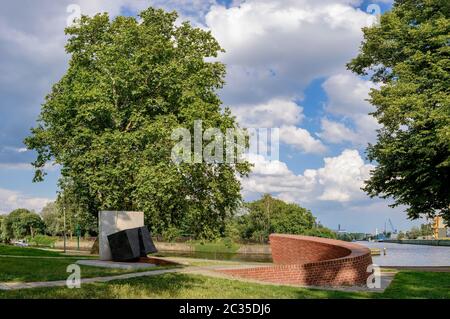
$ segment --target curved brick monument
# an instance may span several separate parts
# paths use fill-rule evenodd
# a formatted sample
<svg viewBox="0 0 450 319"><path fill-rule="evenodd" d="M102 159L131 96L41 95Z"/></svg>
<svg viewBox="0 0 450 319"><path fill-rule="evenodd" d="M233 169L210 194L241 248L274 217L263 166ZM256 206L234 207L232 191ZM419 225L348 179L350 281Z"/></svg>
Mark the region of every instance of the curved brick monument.
<svg viewBox="0 0 450 319"><path fill-rule="evenodd" d="M369 249L357 244L336 240L307 236L276 234L271 234L270 243L274 265L251 268L221 270L221 272L236 276L263 281L276 283L317 286L365 285L368 276L367 267L373 263Z"/></svg>

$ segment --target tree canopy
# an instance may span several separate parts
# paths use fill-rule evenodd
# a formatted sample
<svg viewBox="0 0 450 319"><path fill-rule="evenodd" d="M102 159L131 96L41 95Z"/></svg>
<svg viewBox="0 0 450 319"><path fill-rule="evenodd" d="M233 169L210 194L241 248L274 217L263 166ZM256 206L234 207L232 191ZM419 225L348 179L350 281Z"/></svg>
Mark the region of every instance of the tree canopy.
<svg viewBox="0 0 450 319"><path fill-rule="evenodd" d="M49 235L55 236L60 235L63 231L63 219L61 218L61 214L59 213L58 208L55 202L50 202L44 206L41 212L41 214L43 221L46 226L46 230Z"/></svg>
<svg viewBox="0 0 450 319"><path fill-rule="evenodd" d="M37 234L42 234L45 230L45 226L40 216L37 214L29 210L20 208L12 211L7 215L2 218L1 227L1 236L2 241L8 242L12 239L22 239L28 236L34 236Z"/></svg>
<svg viewBox="0 0 450 319"><path fill-rule="evenodd" d="M210 33L193 27L188 23L176 24L177 14L149 8L139 14L141 21L133 17L119 16L111 21L107 14L99 14L93 17L83 16L78 24L66 29L69 39L65 49L71 56L68 70L61 80L55 84L42 107L38 123L24 143L37 152L35 181L41 181L45 176L44 165L51 161L61 165L62 178L59 186L64 190L68 188L76 194L78 202L94 215L101 209L124 210L144 210L147 224L159 234L168 227L184 227L186 231L198 237L212 237L223 233L225 221L241 202L239 177L249 173L249 163L228 164L190 163L175 164L171 160L171 150L174 143L170 134L180 126L192 131L196 120L203 120L203 128L215 127L223 131L238 126L228 109L221 110L221 102L216 91L224 85L225 65L212 61L222 49Z"/></svg>
<svg viewBox="0 0 450 319"><path fill-rule="evenodd" d="M406 205L409 218L416 219L422 215L429 217L440 215L450 222L450 94L450 48L449 44L450 24L450 2L445 0L398 0L394 2L392 10L382 14L380 24L363 29L364 38L359 55L348 64L349 69L358 74L368 76L374 81L381 84L379 89L372 89L369 101L377 108L373 114L382 126L378 133L377 143L368 147L368 158L378 163L364 189L371 197L394 198L394 206Z"/></svg>
<svg viewBox="0 0 450 319"><path fill-rule="evenodd" d="M46 233L52 236L62 236L64 233L64 216L65 214L66 225L65 232L71 237L77 234L77 230L79 230L81 235L98 235L98 222L96 218L86 210L87 209L77 202L77 197L72 195L68 189L59 195L56 201L50 202L42 209L41 214L43 221L45 225Z"/></svg>
<svg viewBox="0 0 450 319"><path fill-rule="evenodd" d="M260 199L246 204L246 213L241 216L238 216L235 220L241 239L245 239L262 242L267 241L270 233L283 233L303 235L309 235L321 237L329 237L334 238L335 234L327 228L323 227L317 223L315 218L310 211L294 203L287 203L281 200L272 197L267 194Z"/></svg>

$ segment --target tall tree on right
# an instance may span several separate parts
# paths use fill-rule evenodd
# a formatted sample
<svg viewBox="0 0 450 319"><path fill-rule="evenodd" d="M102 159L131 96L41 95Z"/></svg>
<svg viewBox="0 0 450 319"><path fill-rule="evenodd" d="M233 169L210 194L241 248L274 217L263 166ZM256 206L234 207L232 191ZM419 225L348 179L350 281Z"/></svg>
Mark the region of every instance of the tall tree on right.
<svg viewBox="0 0 450 319"><path fill-rule="evenodd" d="M383 14L379 24L363 29L364 36L359 55L347 65L350 70L360 75L369 76L375 82L379 83L380 87L371 91L369 101L377 108L373 114L382 126L379 130L376 144L368 146L368 158L378 164L363 189L372 197L393 198L395 203L391 206L406 205L409 218L442 216L445 220L450 221L450 160L449 156L450 150L450 2L446 0L396 0L392 10Z"/></svg>

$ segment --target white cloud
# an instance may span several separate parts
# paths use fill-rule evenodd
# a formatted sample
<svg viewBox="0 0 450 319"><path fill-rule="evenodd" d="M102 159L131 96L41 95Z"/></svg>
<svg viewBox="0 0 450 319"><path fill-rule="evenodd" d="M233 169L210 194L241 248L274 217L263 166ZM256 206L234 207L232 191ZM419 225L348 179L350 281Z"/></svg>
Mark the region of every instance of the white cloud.
<svg viewBox="0 0 450 319"><path fill-rule="evenodd" d="M253 172L250 177L242 180L244 194L248 196L255 194L271 193L280 198L286 199L292 202L306 202L313 203L319 201L324 201L347 202L354 200L366 199L367 197L361 189L374 166L369 164L365 164L357 150L352 150L346 149L339 156L324 158L324 167L317 169L307 169L301 174L297 175L290 170L285 163L278 161L269 161L260 156L255 156L248 159L255 165Z"/></svg>
<svg viewBox="0 0 450 319"><path fill-rule="evenodd" d="M83 14L92 15L97 13L108 12L112 16L120 15L125 7L128 12L139 12L151 6L158 8L162 8L168 11L177 11L179 16L177 23L180 23L181 21L190 20L192 24L198 27L204 27L204 17L211 7L212 5L216 4L216 0L112 0L67 0L71 3L79 5Z"/></svg>
<svg viewBox="0 0 450 319"><path fill-rule="evenodd" d="M319 199L324 200L330 200L342 202L353 200L361 197L362 193L361 188L364 184L364 181L368 179L370 171L375 167L370 164L365 164L358 152L359 151L346 149L338 156L324 159L325 165L317 171L318 173L318 182L323 188L322 194L320 195Z"/></svg>
<svg viewBox="0 0 450 319"><path fill-rule="evenodd" d="M318 134L322 139L330 143L334 143L338 144L347 141L354 143L358 143L359 138L358 134L351 129L345 126L343 123L330 120L324 117L321 121L321 126L322 132Z"/></svg>
<svg viewBox="0 0 450 319"><path fill-rule="evenodd" d="M234 106L231 108L232 112L236 117L241 126L248 128L252 127L257 128L266 128L279 127L283 125L295 125L301 122L304 117L303 112L303 108L291 100L289 99L275 98L265 103L255 104L247 104Z"/></svg>
<svg viewBox="0 0 450 319"><path fill-rule="evenodd" d="M0 169L13 170L21 170L28 171L35 170L35 168L31 163L27 163L17 162L18 163L11 162L1 163L0 161ZM59 170L61 167L60 165L55 163L56 162L51 162L44 165L44 169L46 172L55 171Z"/></svg>
<svg viewBox="0 0 450 319"><path fill-rule="evenodd" d="M233 106L231 109L241 126L247 128L274 128L276 127L280 129L280 142L290 145L297 149L306 153L314 153L318 154L326 152L326 148L319 139L314 138L307 130L296 126L304 119L303 108L290 99L275 98L265 103Z"/></svg>
<svg viewBox="0 0 450 319"><path fill-rule="evenodd" d="M291 145L295 148L306 153L313 153L320 154L325 152L326 148L320 140L315 138L305 129L293 126L282 126L280 129L280 141L289 145Z"/></svg>
<svg viewBox="0 0 450 319"><path fill-rule="evenodd" d="M291 101L303 98L303 90L314 79L333 76L342 70L342 66L355 56L362 38L361 28L367 25L370 14L352 7L360 1L330 0L321 1L305 0L248 0L230 8L217 5L212 6L205 19L206 25L226 51L220 58L228 67L227 83L221 95L225 103L230 105L242 126L253 127L280 126L280 141L307 153L324 153L326 148L320 140L305 129L297 126L303 117L299 119L297 115L299 110ZM336 76L329 79L330 90L343 81ZM354 91L359 95L354 99L359 102L360 91L367 93L364 85ZM328 138L334 133L329 130L319 135ZM352 130L341 125L341 133L347 133ZM342 140L341 136L332 138L335 142ZM353 133L351 141L357 141ZM339 128L328 125L328 129ZM341 101L337 95L337 104Z"/></svg>
<svg viewBox="0 0 450 319"><path fill-rule="evenodd" d="M325 1L305 0L286 1L270 0L248 0L236 7L226 8L222 6L213 6L206 16L206 24L227 52L221 58L228 66L227 85L222 94L227 104L242 103L257 103L278 96L300 97L302 89L314 79L329 76L337 72L355 55L362 37L361 27L365 26L370 15L351 6L358 1L329 0Z"/></svg>
<svg viewBox="0 0 450 319"><path fill-rule="evenodd" d="M355 124L357 134L360 136L360 144L363 140L365 147L368 142L372 143L376 141L376 137L377 135L376 130L382 126L378 122L373 116L366 114L358 114L353 117Z"/></svg>
<svg viewBox="0 0 450 319"><path fill-rule="evenodd" d="M329 98L328 102L326 106L326 110L331 113L337 115L341 115L351 117L355 114L367 114L375 109L373 107L368 101L370 89L378 87L370 81L364 80L348 72L336 74L331 76L324 82L323 87Z"/></svg>
<svg viewBox="0 0 450 319"><path fill-rule="evenodd" d="M13 170L30 170L33 168L31 164L27 163L0 163L0 169Z"/></svg>
<svg viewBox="0 0 450 319"><path fill-rule="evenodd" d="M49 198L29 196L20 192L6 189L0 188L0 204L1 202L0 210L0 214L8 213L13 210L19 208L24 208L32 210L38 212L49 202L53 200Z"/></svg>
<svg viewBox="0 0 450 319"><path fill-rule="evenodd" d="M316 177L314 172L310 170L306 171L303 175L295 175L287 166L284 162L278 161L270 161L259 155L255 155L249 158L249 160L254 165L250 178L242 178L243 191L245 195L272 193L289 195L287 194L293 194L297 195L302 194L306 195L313 190L316 183Z"/></svg>
<svg viewBox="0 0 450 319"><path fill-rule="evenodd" d="M354 129L347 127L341 122L332 121L326 118L322 118L321 125L322 132L318 135L329 143L337 143L350 142L358 146L366 146L367 143L375 141L376 137L376 131L380 126L374 117L368 114L376 109L368 101L370 89L379 87L370 81L362 79L350 73L339 73L329 77L324 83L323 87L328 97L328 101L325 107L326 112L330 114L338 117L342 120L349 119L354 126Z"/></svg>
<svg viewBox="0 0 450 319"><path fill-rule="evenodd" d="M283 176L291 174L291 172L288 167L285 163L278 160L272 160L270 161L261 155L255 154L248 154L246 159L255 165L252 170L252 174L270 176Z"/></svg>
<svg viewBox="0 0 450 319"><path fill-rule="evenodd" d="M5 146L3 147L2 147L0 151L3 152L23 153L28 151L28 149L24 147L19 147Z"/></svg>

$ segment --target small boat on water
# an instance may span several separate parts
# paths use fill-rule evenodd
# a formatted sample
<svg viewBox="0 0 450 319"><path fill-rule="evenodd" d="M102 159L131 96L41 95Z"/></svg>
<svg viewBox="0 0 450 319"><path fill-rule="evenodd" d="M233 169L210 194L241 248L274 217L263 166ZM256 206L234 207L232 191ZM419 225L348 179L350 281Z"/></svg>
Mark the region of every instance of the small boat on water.
<svg viewBox="0 0 450 319"><path fill-rule="evenodd" d="M373 256L380 256L381 254L381 249L377 248L370 248L371 254Z"/></svg>

